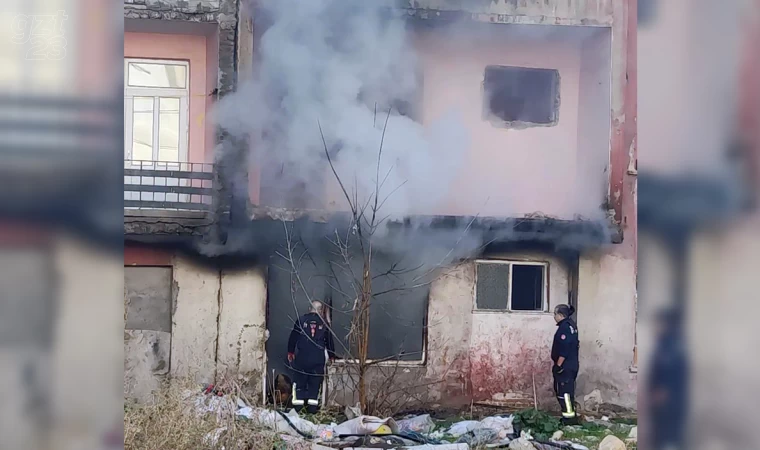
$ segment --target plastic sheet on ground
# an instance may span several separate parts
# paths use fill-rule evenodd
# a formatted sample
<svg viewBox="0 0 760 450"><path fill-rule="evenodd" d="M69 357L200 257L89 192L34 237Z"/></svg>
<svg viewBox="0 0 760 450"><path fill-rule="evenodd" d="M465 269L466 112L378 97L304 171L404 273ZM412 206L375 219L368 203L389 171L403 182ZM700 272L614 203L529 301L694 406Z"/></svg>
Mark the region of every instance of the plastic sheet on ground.
<svg viewBox="0 0 760 450"><path fill-rule="evenodd" d="M479 428L463 435L457 440L457 443L465 443L472 447L480 447L498 440L498 431L496 430L484 428Z"/></svg>
<svg viewBox="0 0 760 450"><path fill-rule="evenodd" d="M457 443L453 444L447 444L431 445L407 446L406 450L459 450L469 450L470 447L466 444L462 443Z"/></svg>
<svg viewBox="0 0 760 450"><path fill-rule="evenodd" d="M411 431L416 433L427 434L432 432L435 427L435 423L429 414L425 414L397 421L400 432L406 432Z"/></svg>
<svg viewBox="0 0 760 450"><path fill-rule="evenodd" d="M260 425L280 433L286 433L295 436L301 436L293 427L296 427L300 432L309 436L314 436L318 435L320 431L320 427L309 421L301 418L296 415L288 414L288 421L277 412L261 408L244 407L239 409L236 414L241 417L245 417ZM330 426L324 426L323 430Z"/></svg>
<svg viewBox="0 0 760 450"><path fill-rule="evenodd" d="M214 414L218 421L227 418L232 417L236 410L235 401L227 397L221 396L200 394L202 395L197 395L193 392L187 392L184 398L188 401L192 402L192 407L194 408L196 415L201 416L208 414Z"/></svg>
<svg viewBox="0 0 760 450"><path fill-rule="evenodd" d="M472 420L462 421L455 423L449 428L448 433L449 434L455 437L459 437L463 435L476 429L480 422Z"/></svg>
<svg viewBox="0 0 760 450"><path fill-rule="evenodd" d="M398 433L399 429L397 423L391 418L382 419L374 416L361 416L342 423L336 426L334 430L336 435L366 435L375 433L384 425L388 427L392 433Z"/></svg>
<svg viewBox="0 0 760 450"><path fill-rule="evenodd" d="M460 437L478 430L492 430L496 431L496 435L493 440L504 440L510 435L514 433L513 422L513 416L502 417L498 416L492 416L479 421L462 421L454 424L449 428L448 433L455 437Z"/></svg>

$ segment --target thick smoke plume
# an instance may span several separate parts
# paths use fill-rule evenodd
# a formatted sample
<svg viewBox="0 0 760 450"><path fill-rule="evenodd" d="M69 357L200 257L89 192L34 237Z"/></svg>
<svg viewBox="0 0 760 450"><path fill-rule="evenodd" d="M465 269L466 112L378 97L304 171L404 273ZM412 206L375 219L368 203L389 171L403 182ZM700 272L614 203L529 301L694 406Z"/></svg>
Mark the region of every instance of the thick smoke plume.
<svg viewBox="0 0 760 450"><path fill-rule="evenodd" d="M258 3L256 13L257 25L264 20L270 23L258 41L253 80L244 80L237 93L224 99L219 106L217 120L230 134L250 137L252 164L260 168L262 205L348 210L347 202L331 171L325 154L320 128L338 174L350 195L362 203L375 193L376 183L380 184L380 200L386 199L382 214L397 217L430 212L447 195L448 185L468 146L468 137L455 112L430 120L427 127L402 114L413 115L408 108L419 95L418 63L403 21L387 18L375 2L351 2L336 0L317 0L306 2L275 0ZM380 168L378 161L381 144Z"/></svg>
<svg viewBox="0 0 760 450"><path fill-rule="evenodd" d="M489 237L465 220L448 229L431 229L429 221L420 217L446 213L445 200L450 197L452 183L463 164L471 139L457 109L437 116L427 115L421 125L421 69L409 23L394 16L378 2L335 0L296 1L292 0L266 0L255 3L255 29L264 31L257 37L252 79L239 80L239 89L219 102L215 120L229 135L250 140L250 165L259 173L260 205L348 211L350 206L329 164L325 148L354 207L361 207L377 196L380 204L379 217L411 221L403 233L391 233L383 226L371 236L376 245L393 254L413 255L423 265L441 265L476 254ZM490 191L484 187L480 192L467 195L477 204L486 202ZM451 37L469 35L458 27L449 27ZM507 226L496 237L507 241L513 237ZM233 245L246 246L246 236ZM505 210L498 215L509 218L511 211ZM477 181L471 189L479 189Z"/></svg>

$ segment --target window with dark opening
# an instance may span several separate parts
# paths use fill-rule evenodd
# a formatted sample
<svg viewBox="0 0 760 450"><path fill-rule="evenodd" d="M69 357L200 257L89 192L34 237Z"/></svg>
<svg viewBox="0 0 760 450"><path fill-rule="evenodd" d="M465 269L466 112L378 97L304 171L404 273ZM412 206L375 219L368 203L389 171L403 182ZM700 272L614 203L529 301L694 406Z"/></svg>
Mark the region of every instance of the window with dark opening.
<svg viewBox="0 0 760 450"><path fill-rule="evenodd" d="M477 261L476 266L476 278L475 309L483 311L546 311L547 273L547 263L526 263L492 260L490 261Z"/></svg>
<svg viewBox="0 0 760 450"><path fill-rule="evenodd" d="M512 264L512 292L510 309L516 311L539 311L543 310L544 277L544 265L528 265Z"/></svg>
<svg viewBox="0 0 760 450"><path fill-rule="evenodd" d="M489 66L485 68L484 83L484 118L503 126L544 126L555 125L558 121L560 98L558 70L515 67L507 66Z"/></svg>

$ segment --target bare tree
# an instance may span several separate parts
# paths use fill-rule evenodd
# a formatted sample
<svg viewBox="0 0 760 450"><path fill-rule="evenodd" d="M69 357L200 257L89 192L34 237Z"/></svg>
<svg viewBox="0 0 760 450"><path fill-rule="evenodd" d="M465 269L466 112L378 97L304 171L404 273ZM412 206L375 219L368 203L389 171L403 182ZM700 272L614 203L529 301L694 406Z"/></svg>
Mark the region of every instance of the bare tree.
<svg viewBox="0 0 760 450"><path fill-rule="evenodd" d="M434 272L448 260L453 248L439 262L431 265L413 264L405 267L403 255L394 255L394 259L387 270L379 271L373 265L383 250L377 232L388 223L390 217L381 213L389 198L405 184L394 185L387 194L383 194L393 167L381 175L384 140L391 112L387 113L379 146L373 188L370 193L361 193L357 183L350 189L337 170L322 128L319 124L324 154L348 207L348 222L345 227L335 228L327 238L332 258L327 262L329 275L325 281L332 292L350 306L347 311L338 311L332 301L328 302L328 311L351 314L351 321L344 339L336 332L328 314L327 327L336 337L335 342L345 361L338 382L344 383L344 388L355 394L363 413L392 413L415 401L422 402L419 391L426 391L429 386L437 382L418 378L411 383L408 379L400 385L396 382L404 366L403 357L410 355L402 348L388 356L375 359L370 358L371 307L380 295L397 295L403 292L427 287L431 283ZM301 277L303 264L312 259L309 249L296 235L293 226L284 221L286 243L283 251L277 253L288 265L296 288L304 293L311 303L309 281ZM370 389L370 370L376 370L380 382L374 389ZM382 291L373 288L376 282L383 278L391 280ZM295 309L295 295L291 296ZM340 279L348 281L341 285Z"/></svg>

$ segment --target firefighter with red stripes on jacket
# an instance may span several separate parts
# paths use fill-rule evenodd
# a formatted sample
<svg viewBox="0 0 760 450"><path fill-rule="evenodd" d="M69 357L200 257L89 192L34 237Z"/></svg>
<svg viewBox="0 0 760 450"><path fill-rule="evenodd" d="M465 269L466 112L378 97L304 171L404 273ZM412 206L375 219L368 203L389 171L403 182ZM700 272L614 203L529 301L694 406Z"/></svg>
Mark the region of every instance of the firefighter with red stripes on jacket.
<svg viewBox="0 0 760 450"><path fill-rule="evenodd" d="M295 323L288 342L288 360L294 372L292 391L292 404L298 412L305 408L308 413L316 413L320 408L320 392L325 373L325 366L328 358L332 361L335 357L332 332L324 318L324 306L322 302L312 301L309 313L303 315Z"/></svg>

